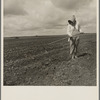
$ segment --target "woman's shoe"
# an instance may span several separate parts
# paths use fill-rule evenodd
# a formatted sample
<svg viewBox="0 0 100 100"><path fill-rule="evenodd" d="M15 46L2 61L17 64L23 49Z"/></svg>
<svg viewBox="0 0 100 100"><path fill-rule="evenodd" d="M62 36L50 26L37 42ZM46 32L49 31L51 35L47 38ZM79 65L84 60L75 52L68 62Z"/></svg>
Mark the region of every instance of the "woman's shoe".
<svg viewBox="0 0 100 100"><path fill-rule="evenodd" d="M75 58L78 58L76 55Z"/></svg>
<svg viewBox="0 0 100 100"><path fill-rule="evenodd" d="M72 59L75 59L75 56L72 56Z"/></svg>

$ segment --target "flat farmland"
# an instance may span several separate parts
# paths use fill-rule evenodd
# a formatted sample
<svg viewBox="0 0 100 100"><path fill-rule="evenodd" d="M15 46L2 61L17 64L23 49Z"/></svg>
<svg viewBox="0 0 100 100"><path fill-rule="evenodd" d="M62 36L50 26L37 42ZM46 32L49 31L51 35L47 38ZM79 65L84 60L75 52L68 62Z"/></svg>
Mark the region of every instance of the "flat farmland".
<svg viewBox="0 0 100 100"><path fill-rule="evenodd" d="M65 35L61 36L41 36L21 37L13 37L7 38L9 37L4 38L4 57L3 80L3 84L7 86L25 86L29 85L34 86L95 86L96 84L96 68L97 70L96 63L96 34L94 33L92 34L81 34L80 37L80 42L78 50L78 58L74 60L72 60L69 54L69 43L66 36ZM57 42L53 42L64 38L66 38L66 39Z"/></svg>

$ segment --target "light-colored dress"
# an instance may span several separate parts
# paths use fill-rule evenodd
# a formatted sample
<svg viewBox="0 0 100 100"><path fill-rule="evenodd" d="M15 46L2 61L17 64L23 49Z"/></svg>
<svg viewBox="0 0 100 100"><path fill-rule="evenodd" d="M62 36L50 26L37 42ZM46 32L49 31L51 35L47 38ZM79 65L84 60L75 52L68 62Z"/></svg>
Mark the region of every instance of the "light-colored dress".
<svg viewBox="0 0 100 100"><path fill-rule="evenodd" d="M75 26L73 26L69 24L68 23L67 30L67 35L70 37L68 41L70 42L70 54L72 55L76 55L77 53L78 46L79 42L79 34L81 33L81 29L79 24L77 22Z"/></svg>
<svg viewBox="0 0 100 100"><path fill-rule="evenodd" d="M81 29L79 24L77 22L75 26L73 26L69 24L67 26L67 36L68 34L70 38L71 37L79 35L81 33Z"/></svg>

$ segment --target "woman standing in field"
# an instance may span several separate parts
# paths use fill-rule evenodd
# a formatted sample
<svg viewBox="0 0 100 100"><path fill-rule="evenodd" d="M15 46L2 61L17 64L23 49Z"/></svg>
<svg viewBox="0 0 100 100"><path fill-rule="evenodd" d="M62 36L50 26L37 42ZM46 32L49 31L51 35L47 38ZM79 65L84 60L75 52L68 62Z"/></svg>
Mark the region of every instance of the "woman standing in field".
<svg viewBox="0 0 100 100"><path fill-rule="evenodd" d="M77 57L77 51L79 43L79 37L80 31L80 27L77 21L76 20L75 16L73 15L72 19L70 20L68 20L67 33L69 37L68 41L70 42L70 54L72 59L78 58Z"/></svg>

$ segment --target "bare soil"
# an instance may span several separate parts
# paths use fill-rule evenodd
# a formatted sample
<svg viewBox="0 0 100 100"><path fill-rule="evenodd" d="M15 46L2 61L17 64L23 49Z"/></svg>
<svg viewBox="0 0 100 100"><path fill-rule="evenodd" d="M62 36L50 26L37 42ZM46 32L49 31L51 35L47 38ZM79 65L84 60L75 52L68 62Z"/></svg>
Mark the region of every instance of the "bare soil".
<svg viewBox="0 0 100 100"><path fill-rule="evenodd" d="M40 36L28 37L8 38L4 38L4 85L9 86L24 86L28 85L37 86L96 86L96 39L96 34L84 34L80 35L80 42L78 52L78 58L74 60L71 59L69 53L69 43L66 39L49 45L49 43L67 37L65 36Z"/></svg>

